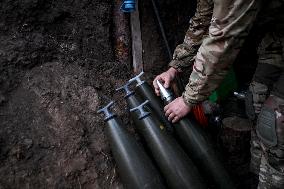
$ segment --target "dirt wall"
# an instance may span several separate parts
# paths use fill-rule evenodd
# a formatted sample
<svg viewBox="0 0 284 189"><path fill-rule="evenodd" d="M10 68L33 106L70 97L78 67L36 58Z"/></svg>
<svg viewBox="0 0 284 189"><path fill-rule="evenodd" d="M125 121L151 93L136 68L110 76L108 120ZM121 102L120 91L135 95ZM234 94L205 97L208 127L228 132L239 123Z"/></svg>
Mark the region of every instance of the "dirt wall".
<svg viewBox="0 0 284 189"><path fill-rule="evenodd" d="M116 111L119 115L126 114L123 110L125 104L120 100L121 96L114 93L114 89L125 82L130 76L130 71L126 65L114 61L112 45L112 1L73 0L67 1L24 0L2 0L0 4L0 125L0 188L122 188L121 184L117 176L117 171L104 134L104 124L101 117L96 114L97 109L111 99L118 100L118 107ZM128 123L126 115L123 122Z"/></svg>

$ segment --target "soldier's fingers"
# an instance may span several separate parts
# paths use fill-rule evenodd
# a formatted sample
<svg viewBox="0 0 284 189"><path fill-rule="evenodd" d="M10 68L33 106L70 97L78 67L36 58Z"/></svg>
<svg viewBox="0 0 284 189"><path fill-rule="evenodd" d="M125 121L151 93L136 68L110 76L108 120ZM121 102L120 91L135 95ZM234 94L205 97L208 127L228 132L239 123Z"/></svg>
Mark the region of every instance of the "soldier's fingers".
<svg viewBox="0 0 284 189"><path fill-rule="evenodd" d="M164 107L164 112L166 112L169 108L170 107L169 104Z"/></svg>
<svg viewBox="0 0 284 189"><path fill-rule="evenodd" d="M161 77L159 76L158 76L154 79L153 83L153 87L154 85L155 92L157 96L160 96L160 93L159 88L157 84L157 80Z"/></svg>
<svg viewBox="0 0 284 189"><path fill-rule="evenodd" d="M177 116L176 116L172 119L172 123L174 123L178 122L180 118Z"/></svg>
<svg viewBox="0 0 284 189"><path fill-rule="evenodd" d="M154 88L157 89L158 89L157 80L158 80L158 76L154 79L153 84Z"/></svg>
<svg viewBox="0 0 284 189"><path fill-rule="evenodd" d="M155 92L157 96L160 96L160 91L157 89L155 89Z"/></svg>
<svg viewBox="0 0 284 189"><path fill-rule="evenodd" d="M172 111L168 109L169 110L165 111L165 116L168 117L172 112Z"/></svg>
<svg viewBox="0 0 284 189"><path fill-rule="evenodd" d="M164 86L165 88L169 88L170 84L170 79L169 78L165 78L164 81Z"/></svg>
<svg viewBox="0 0 284 189"><path fill-rule="evenodd" d="M170 113L169 117L168 115L168 120L171 121L175 116L175 114L174 113Z"/></svg>

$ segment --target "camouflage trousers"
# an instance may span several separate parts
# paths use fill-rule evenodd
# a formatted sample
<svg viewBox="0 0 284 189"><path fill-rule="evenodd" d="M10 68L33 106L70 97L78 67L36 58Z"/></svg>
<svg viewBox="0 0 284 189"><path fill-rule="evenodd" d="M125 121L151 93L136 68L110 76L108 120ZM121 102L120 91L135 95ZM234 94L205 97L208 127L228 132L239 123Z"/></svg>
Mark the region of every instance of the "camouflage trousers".
<svg viewBox="0 0 284 189"><path fill-rule="evenodd" d="M251 155L250 170L257 175L259 175L259 180L258 189L280 189L284 188L284 158L283 153L284 155L284 149L279 148L279 149L276 148L273 150L264 146L262 146L261 140L257 137L256 130L254 129L252 130L251 145ZM282 153L279 157L274 153L278 151L278 152Z"/></svg>
<svg viewBox="0 0 284 189"><path fill-rule="evenodd" d="M283 156L281 157L282 159L282 163L277 163L277 165L273 165L273 163L268 161L271 159L265 155L264 154L261 158L260 170L259 175L259 180L258 189L283 189L284 187L284 174L283 170L284 166L283 160L284 161ZM284 149L282 149L282 154L284 151ZM276 157L272 157L273 160Z"/></svg>
<svg viewBox="0 0 284 189"><path fill-rule="evenodd" d="M251 138L251 171L259 175L259 180L258 189L280 189L284 188L284 110L284 49L284 37L275 33L267 33L260 44L259 51L259 64L257 68L252 82L250 86L250 91L252 92L253 102L253 106L256 114L255 118L256 128L252 131Z"/></svg>

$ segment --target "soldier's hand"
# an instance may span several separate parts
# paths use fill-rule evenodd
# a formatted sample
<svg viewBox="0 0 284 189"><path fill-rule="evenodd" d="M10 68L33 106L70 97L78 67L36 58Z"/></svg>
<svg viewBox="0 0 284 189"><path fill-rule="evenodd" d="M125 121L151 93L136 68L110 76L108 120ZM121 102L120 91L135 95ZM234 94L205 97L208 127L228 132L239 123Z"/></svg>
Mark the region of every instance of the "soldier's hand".
<svg viewBox="0 0 284 189"><path fill-rule="evenodd" d="M191 107L187 105L184 101L182 97L179 97L177 98L166 106L164 108L165 115L168 119L170 121L173 123L175 123L180 120L180 119L184 117L191 111Z"/></svg>
<svg viewBox="0 0 284 189"><path fill-rule="evenodd" d="M159 88L156 81L158 80L162 82L164 87L166 88L170 88L169 87L171 83L174 79L178 72L176 69L171 67L171 68L161 74L157 76L156 77L153 82L154 90L155 88L155 92L159 97L160 95L160 93Z"/></svg>

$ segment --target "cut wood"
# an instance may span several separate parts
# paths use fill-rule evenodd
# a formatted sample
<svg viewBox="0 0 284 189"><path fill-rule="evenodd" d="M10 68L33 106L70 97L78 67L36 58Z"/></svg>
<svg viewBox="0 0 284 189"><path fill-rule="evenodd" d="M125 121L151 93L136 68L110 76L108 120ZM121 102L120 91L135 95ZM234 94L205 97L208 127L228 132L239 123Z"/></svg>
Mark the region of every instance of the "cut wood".
<svg viewBox="0 0 284 189"><path fill-rule="evenodd" d="M132 47L132 53L133 67L134 71L136 74L142 72L143 70L143 51L141 33L140 20L139 13L139 9L138 0L136 2L136 9L133 13L132 11L130 18L131 26Z"/></svg>

